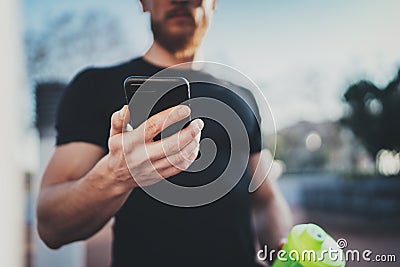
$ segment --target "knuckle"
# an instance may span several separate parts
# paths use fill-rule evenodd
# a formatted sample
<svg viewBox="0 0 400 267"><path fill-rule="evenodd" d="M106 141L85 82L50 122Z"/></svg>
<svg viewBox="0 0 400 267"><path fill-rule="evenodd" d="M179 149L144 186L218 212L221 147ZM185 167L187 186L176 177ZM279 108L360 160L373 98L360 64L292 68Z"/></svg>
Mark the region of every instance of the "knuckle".
<svg viewBox="0 0 400 267"><path fill-rule="evenodd" d="M151 181L152 179L152 184L157 182L164 178L165 178L162 173L162 172L155 171L154 174L153 172L151 177L152 177Z"/></svg>
<svg viewBox="0 0 400 267"><path fill-rule="evenodd" d="M141 157L141 161L143 164L143 159L145 158L149 161L151 162L157 160L158 158L157 154L153 153L146 153L148 154L144 157Z"/></svg>
<svg viewBox="0 0 400 267"><path fill-rule="evenodd" d="M192 155L190 159L191 163L192 162L197 158L199 151L199 149L196 149L194 153L192 153Z"/></svg>
<svg viewBox="0 0 400 267"><path fill-rule="evenodd" d="M187 146L184 150L185 155L188 159L195 151L196 149L196 142L191 142L191 143L187 145Z"/></svg>
<svg viewBox="0 0 400 267"><path fill-rule="evenodd" d="M144 144L145 142L145 132L144 128L140 128L142 127L134 129L132 132L128 133L131 135L132 143L139 144Z"/></svg>
<svg viewBox="0 0 400 267"><path fill-rule="evenodd" d="M130 167L139 167L144 165L144 164L147 160L147 158L143 156L143 149L139 148L141 147L135 147L137 148L125 152L127 158L129 162ZM141 169L139 168L136 170L138 171Z"/></svg>
<svg viewBox="0 0 400 267"><path fill-rule="evenodd" d="M166 170L165 170L159 174L164 178L167 178L176 174L179 173L180 170L175 168L170 168Z"/></svg>
<svg viewBox="0 0 400 267"><path fill-rule="evenodd" d="M192 162L195 160L198 154L199 150L199 146L197 142L192 142L194 143L193 146L193 147L189 156L188 157L189 161Z"/></svg>
<svg viewBox="0 0 400 267"><path fill-rule="evenodd" d="M122 147L121 140L119 138L115 137L110 137L112 138L109 138L108 142L108 146L111 153L113 153L117 152L121 150L121 145Z"/></svg>
<svg viewBox="0 0 400 267"><path fill-rule="evenodd" d="M179 153L175 154L174 158L174 162L176 163L180 163L184 161L185 159L183 154L181 150Z"/></svg>
<svg viewBox="0 0 400 267"><path fill-rule="evenodd" d="M150 155L148 152L144 151L142 152L144 153L137 154L136 159L137 164L140 166L144 166L148 165L149 161L150 163L152 159L151 157L155 158L155 155Z"/></svg>
<svg viewBox="0 0 400 267"><path fill-rule="evenodd" d="M157 122L153 119L149 119L146 123L145 132L146 137L148 135L155 135L157 132L159 127L158 126Z"/></svg>
<svg viewBox="0 0 400 267"><path fill-rule="evenodd" d="M193 141L188 145L188 149L191 154L197 150L197 148L199 145L197 141Z"/></svg>
<svg viewBox="0 0 400 267"><path fill-rule="evenodd" d="M188 162L189 166L194 161L197 155L197 153L193 152L191 153L190 154L187 158L186 162Z"/></svg>
<svg viewBox="0 0 400 267"><path fill-rule="evenodd" d="M117 129L119 125L118 125L117 121L113 120L111 123L111 126L112 130L116 130L116 127Z"/></svg>
<svg viewBox="0 0 400 267"><path fill-rule="evenodd" d="M183 160L187 160L190 156L191 153L189 149L185 149L181 151L182 157L185 159Z"/></svg>
<svg viewBox="0 0 400 267"><path fill-rule="evenodd" d="M171 153L172 151L172 153L176 150L176 146L175 142L172 141L174 140L170 140L162 143L163 151L166 154Z"/></svg>
<svg viewBox="0 0 400 267"><path fill-rule="evenodd" d="M170 112L168 117L170 121L171 122L173 123L179 121L180 119L179 113L178 112L176 108L174 109Z"/></svg>
<svg viewBox="0 0 400 267"><path fill-rule="evenodd" d="M141 176L144 181L147 177L150 177L154 175L155 171L155 170L152 164L147 164L143 166L142 165L141 172Z"/></svg>
<svg viewBox="0 0 400 267"><path fill-rule="evenodd" d="M190 134L192 138L196 138L196 137L198 133L198 128L196 127L191 127Z"/></svg>
<svg viewBox="0 0 400 267"><path fill-rule="evenodd" d="M118 111L116 112L114 112L111 117L111 121L114 122L115 122L118 117Z"/></svg>
<svg viewBox="0 0 400 267"><path fill-rule="evenodd" d="M161 158L163 158L165 155L163 151L164 150L155 149L157 150L148 150L143 152L145 153L142 153L142 159L144 159L151 163L155 162Z"/></svg>

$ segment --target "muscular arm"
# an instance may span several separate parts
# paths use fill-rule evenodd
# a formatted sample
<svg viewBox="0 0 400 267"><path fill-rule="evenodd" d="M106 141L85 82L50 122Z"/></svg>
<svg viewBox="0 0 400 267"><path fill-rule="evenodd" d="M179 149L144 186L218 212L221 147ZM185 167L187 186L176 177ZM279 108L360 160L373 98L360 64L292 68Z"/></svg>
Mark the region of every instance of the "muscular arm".
<svg viewBox="0 0 400 267"><path fill-rule="evenodd" d="M104 150L98 146L81 142L75 142L57 147L44 174L38 200L37 213L39 234L43 241L51 248L58 248L63 245L74 241L88 238L99 230L119 209L123 204L132 190L140 185L149 185L176 174L189 167L196 157L199 148L198 137L203 126L202 120L192 121L189 126L177 133L160 141L154 142L153 138L165 128L189 115L190 110L186 107L172 108L156 114L136 129L132 131L124 133L124 142L122 142L122 132L129 120L129 112L126 106L121 111L114 113L111 119L111 129L108 143L109 153L103 156Z"/></svg>
<svg viewBox="0 0 400 267"><path fill-rule="evenodd" d="M38 219L38 230L41 237L50 248L57 248L66 243L87 238L99 230L116 212L122 205L132 189L132 184L119 184L109 177L113 175L107 164L107 155L103 157L104 149L93 144L73 142L56 148L44 174L38 201L37 213Z"/></svg>
<svg viewBox="0 0 400 267"><path fill-rule="evenodd" d="M259 239L262 245L268 245L269 248L276 249L280 246L283 239L286 238L289 231L293 223L292 220L292 216L288 205L278 187L273 168L267 178L262 182L260 186L253 194L254 211L256 220L257 231ZM272 159L268 151L262 151L262 152L252 155L249 161L250 169L255 179L260 181L266 177Z"/></svg>

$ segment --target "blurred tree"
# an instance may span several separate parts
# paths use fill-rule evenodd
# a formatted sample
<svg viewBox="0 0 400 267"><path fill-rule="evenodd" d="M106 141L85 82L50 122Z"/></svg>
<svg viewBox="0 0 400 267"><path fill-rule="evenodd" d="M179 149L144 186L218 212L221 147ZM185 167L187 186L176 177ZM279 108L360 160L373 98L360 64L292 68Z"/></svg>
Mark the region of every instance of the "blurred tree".
<svg viewBox="0 0 400 267"><path fill-rule="evenodd" d="M43 29L39 30L27 30L25 37L26 43L26 58L29 77L31 81L40 80L55 80L60 79L64 80L68 79L79 69L90 64L99 64L113 62L127 54L127 44L125 40L123 32L117 19L108 14L104 14L97 11L93 11L86 13L64 13L56 17L50 17L49 21Z"/></svg>
<svg viewBox="0 0 400 267"><path fill-rule="evenodd" d="M364 80L350 86L347 90L344 96L345 101L349 104L349 112L342 118L342 122L351 129L364 145L373 158L377 155L378 151L382 149L400 151L400 70L397 75L385 88L381 89L376 86L372 83Z"/></svg>

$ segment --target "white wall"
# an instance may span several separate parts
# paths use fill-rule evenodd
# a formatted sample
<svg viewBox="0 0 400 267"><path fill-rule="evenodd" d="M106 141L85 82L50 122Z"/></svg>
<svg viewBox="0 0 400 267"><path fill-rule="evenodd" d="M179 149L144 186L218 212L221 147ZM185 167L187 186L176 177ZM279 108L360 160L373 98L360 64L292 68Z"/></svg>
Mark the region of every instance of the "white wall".
<svg viewBox="0 0 400 267"><path fill-rule="evenodd" d="M19 8L19 1L13 0L0 0L0 36L1 40L0 47L0 118L1 125L0 132L0 211L0 266L20 267L24 266L24 225L23 220L24 204L23 200L24 196L23 155L20 144L21 138L23 137L22 124L23 119L22 114L23 108L20 101L20 98L23 92L25 78L22 51L22 38L20 25Z"/></svg>
<svg viewBox="0 0 400 267"><path fill-rule="evenodd" d="M23 50L23 36L21 28L21 19L20 0L0 0L0 40L0 120L1 124L0 131L0 249L0 266L15 267L26 267L25 248L25 226L24 222L25 204L24 171L32 171L32 162L38 159L33 158L32 147L26 144L32 133L28 132L32 109L29 106L29 87L26 77ZM69 246L57 251L51 251L40 241L35 230L37 226L33 226L34 244L33 248L34 266L40 267L49 266L56 266L61 267L66 266L83 267L85 262L85 249L82 243ZM53 147L54 139L41 141L40 156L40 170L35 177L34 186L37 189L40 175ZM34 198L37 194L37 190L34 191Z"/></svg>
<svg viewBox="0 0 400 267"><path fill-rule="evenodd" d="M33 240L34 248L33 261L32 266L35 267L54 266L61 267L84 267L86 260L86 250L84 242L75 243L65 246L57 250L52 250L46 247L39 237L37 231L33 231ZM49 136L42 137L40 141L40 162L38 175L36 175L33 183L34 199L36 200L41 176L54 149L55 139L54 134L50 134ZM35 205L37 201L34 201L33 205ZM36 222L35 227L36 229Z"/></svg>

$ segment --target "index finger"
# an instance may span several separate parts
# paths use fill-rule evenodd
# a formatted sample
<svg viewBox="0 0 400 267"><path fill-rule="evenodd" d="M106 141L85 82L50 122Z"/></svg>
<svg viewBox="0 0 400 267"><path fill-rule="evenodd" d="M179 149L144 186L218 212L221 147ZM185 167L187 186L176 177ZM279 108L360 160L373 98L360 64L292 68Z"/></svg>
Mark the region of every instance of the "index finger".
<svg viewBox="0 0 400 267"><path fill-rule="evenodd" d="M152 140L158 134L169 126L177 122L182 120L190 115L190 108L185 105L177 105L179 106L172 107L156 114L151 117L144 122L135 129L140 135L144 137L145 142Z"/></svg>

